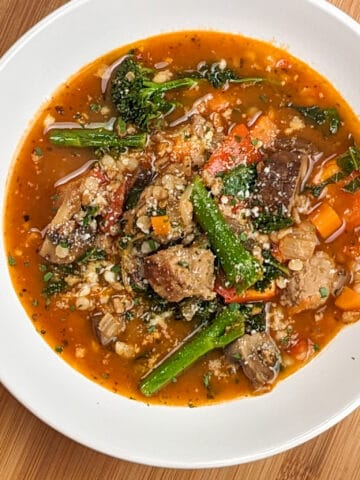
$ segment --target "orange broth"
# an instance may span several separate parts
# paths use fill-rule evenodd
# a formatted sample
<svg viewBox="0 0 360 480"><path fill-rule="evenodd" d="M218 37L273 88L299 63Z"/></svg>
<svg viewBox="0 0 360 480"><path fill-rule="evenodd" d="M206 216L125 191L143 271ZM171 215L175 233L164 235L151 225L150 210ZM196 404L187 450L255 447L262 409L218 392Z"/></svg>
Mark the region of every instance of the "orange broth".
<svg viewBox="0 0 360 480"><path fill-rule="evenodd" d="M226 60L227 64L245 76L267 76L281 85L266 83L244 87L235 85L225 91L213 91L214 98L209 103L208 108L221 110L223 105L238 98L238 121L250 117L252 110L273 110L279 124L288 125L292 113L284 106L284 99L299 105L311 104L336 107L343 123L338 133L332 137L307 123L301 134L317 146L325 159L331 155L343 153L351 144L354 136L359 143L359 121L337 91L321 76L299 60L270 44L235 35L212 32L181 32L163 35L140 41L109 53L83 68L58 89L47 104L36 116L16 156L8 183L4 231L7 253L11 259L9 268L14 287L23 306L38 332L55 352L79 372L112 391L133 399L160 404L198 406L254 394L249 382L240 370L227 375L212 378L210 390L203 380L208 371L209 359L221 362L222 352L215 351L205 356L172 383L150 399L142 396L138 389L138 383L144 371L141 359L124 359L102 346L95 340L87 313L75 309L61 310L42 296L44 273L41 266L44 262L38 253L42 240L41 236L35 229L41 230L50 222L56 208L56 195L55 182L94 157L91 149L61 148L50 144L44 131L44 122L51 116L55 122L103 122L114 115L113 108L101 92L101 71L132 48L140 49L144 63L151 66L165 61L174 72L194 69L199 62ZM312 342L315 351L308 358L299 360L280 343L279 347L290 360L279 376L280 380L300 368L332 339L343 325L339 318L339 312L330 299L320 320L315 320L314 311L306 311L294 316L293 328L299 336ZM123 341L139 342L139 338L147 339L141 353L155 349L162 357L179 341L189 334L193 326L187 322L169 321L170 338L159 338L146 330L141 321L135 318L129 324ZM360 194L344 193L337 184L328 188L329 202L343 219L356 200L359 214L354 227L360 224ZM322 245L334 257L345 250L360 245L353 225L333 241ZM189 108L195 100L206 93L210 87L201 85L200 90L180 91L172 95ZM105 114L92 110L92 104L109 107ZM181 115L178 111L171 114L174 119ZM313 178L320 168L317 164L314 169ZM42 155L34 155L40 148Z"/></svg>

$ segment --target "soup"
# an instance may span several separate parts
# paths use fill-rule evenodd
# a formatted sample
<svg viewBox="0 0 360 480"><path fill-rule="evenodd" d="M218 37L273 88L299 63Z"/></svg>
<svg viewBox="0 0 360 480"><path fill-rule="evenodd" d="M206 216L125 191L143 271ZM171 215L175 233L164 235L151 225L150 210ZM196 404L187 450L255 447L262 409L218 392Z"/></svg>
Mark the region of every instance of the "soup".
<svg viewBox="0 0 360 480"><path fill-rule="evenodd" d="M46 106L40 110L17 154L8 185L5 219L5 233L9 267L15 290L35 327L57 354L83 374L112 391L137 400L160 404L198 406L269 391L277 382L310 361L344 325L360 319L360 182L359 121L335 89L310 67L270 44L234 35L211 32L182 32L158 36L115 50L85 67L57 90Z"/></svg>

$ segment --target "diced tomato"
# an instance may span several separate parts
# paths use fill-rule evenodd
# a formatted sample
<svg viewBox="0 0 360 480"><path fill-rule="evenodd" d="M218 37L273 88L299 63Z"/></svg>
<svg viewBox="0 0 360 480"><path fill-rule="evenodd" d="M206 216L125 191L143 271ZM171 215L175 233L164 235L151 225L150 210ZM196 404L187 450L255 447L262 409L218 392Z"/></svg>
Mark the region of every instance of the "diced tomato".
<svg viewBox="0 0 360 480"><path fill-rule="evenodd" d="M261 160L261 153L254 147L248 128L243 124L239 124L234 127L225 139L221 146L213 152L213 153L205 166L204 170L213 175L222 172L230 170L243 163L251 163Z"/></svg>
<svg viewBox="0 0 360 480"><path fill-rule="evenodd" d="M104 184L109 182L109 181L105 173L100 167L97 166L91 170L91 176L92 176L99 180L100 184Z"/></svg>
<svg viewBox="0 0 360 480"><path fill-rule="evenodd" d="M299 337L296 342L286 349L287 353L292 356L294 356L297 360L302 361L306 359L308 355L309 345L309 340L302 337Z"/></svg>

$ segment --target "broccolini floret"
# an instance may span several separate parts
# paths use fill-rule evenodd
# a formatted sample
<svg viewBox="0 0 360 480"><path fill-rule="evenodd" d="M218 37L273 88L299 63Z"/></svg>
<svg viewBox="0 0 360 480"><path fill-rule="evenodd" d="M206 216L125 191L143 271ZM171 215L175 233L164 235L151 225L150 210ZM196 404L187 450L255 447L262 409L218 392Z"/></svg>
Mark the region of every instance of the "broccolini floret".
<svg viewBox="0 0 360 480"><path fill-rule="evenodd" d="M176 103L165 98L165 93L171 90L183 87L189 88L197 84L197 80L190 78L181 78L160 83L153 82L152 79L154 74L153 70L145 67L133 57L135 55L129 54L118 67L112 79L110 92L112 101L124 121L134 124L142 130L149 131L152 125L163 116L169 113L176 107Z"/></svg>

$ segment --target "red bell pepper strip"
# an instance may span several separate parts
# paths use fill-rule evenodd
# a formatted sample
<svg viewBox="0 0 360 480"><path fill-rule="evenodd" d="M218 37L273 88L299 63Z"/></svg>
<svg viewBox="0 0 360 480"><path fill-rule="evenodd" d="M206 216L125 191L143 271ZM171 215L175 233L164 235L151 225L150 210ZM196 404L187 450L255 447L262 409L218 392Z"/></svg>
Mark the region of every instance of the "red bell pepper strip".
<svg viewBox="0 0 360 480"><path fill-rule="evenodd" d="M249 129L243 123L235 126L227 136L221 145L213 152L204 168L205 171L213 175L230 170L243 163L246 164L257 162L261 159L261 154L255 147L252 142Z"/></svg>
<svg viewBox="0 0 360 480"><path fill-rule="evenodd" d="M217 280L215 284L215 289L216 293L223 297L225 303L239 303L260 302L264 302L268 301L273 298L276 294L276 287L275 282L272 282L270 286L264 291L259 291L251 288L241 293L238 293L235 287L226 287L222 285Z"/></svg>

